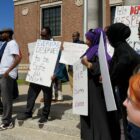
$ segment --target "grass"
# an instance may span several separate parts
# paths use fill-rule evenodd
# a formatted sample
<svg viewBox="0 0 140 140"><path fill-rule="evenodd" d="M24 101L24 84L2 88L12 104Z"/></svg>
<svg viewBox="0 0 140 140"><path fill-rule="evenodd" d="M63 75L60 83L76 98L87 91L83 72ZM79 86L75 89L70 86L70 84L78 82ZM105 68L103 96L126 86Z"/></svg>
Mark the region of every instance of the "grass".
<svg viewBox="0 0 140 140"><path fill-rule="evenodd" d="M23 79L18 79L17 81L18 85L28 85L30 83L28 82L27 82Z"/></svg>

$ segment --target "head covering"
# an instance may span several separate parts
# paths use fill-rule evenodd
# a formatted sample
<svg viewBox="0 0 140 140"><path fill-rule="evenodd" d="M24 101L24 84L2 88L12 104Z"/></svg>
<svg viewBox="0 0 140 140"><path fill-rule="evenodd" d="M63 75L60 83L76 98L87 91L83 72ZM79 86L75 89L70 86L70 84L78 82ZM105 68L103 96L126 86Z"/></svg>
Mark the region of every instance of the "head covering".
<svg viewBox="0 0 140 140"><path fill-rule="evenodd" d="M132 101L139 107L140 107L140 73L138 73L134 75L130 78L129 83L129 91L130 95L129 96Z"/></svg>
<svg viewBox="0 0 140 140"><path fill-rule="evenodd" d="M113 24L107 29L106 34L110 43L114 48L115 46L113 45L119 42L125 42L128 37L130 36L131 32L130 28L129 27L129 26L124 25L126 24L120 23L117 23Z"/></svg>
<svg viewBox="0 0 140 140"><path fill-rule="evenodd" d="M83 56L85 56L86 55L88 60L90 61L93 57L94 56L98 56L98 51L100 38L101 32L103 33L103 37L105 50L107 59L108 62L109 60L110 62L111 58L107 52L106 40L106 36L104 31L100 28L95 28L97 29L91 29L85 34L86 38L92 42L92 45L88 48L86 52Z"/></svg>

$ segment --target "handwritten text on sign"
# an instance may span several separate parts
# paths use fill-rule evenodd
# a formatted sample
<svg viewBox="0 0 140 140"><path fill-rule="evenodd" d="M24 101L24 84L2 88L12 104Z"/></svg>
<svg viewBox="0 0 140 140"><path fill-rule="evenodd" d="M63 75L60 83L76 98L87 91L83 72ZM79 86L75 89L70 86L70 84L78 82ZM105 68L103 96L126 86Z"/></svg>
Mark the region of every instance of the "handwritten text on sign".
<svg viewBox="0 0 140 140"><path fill-rule="evenodd" d="M77 62L87 49L88 48L87 45L83 44L73 43L68 42L64 42L63 44L64 50L62 52L61 59L60 57L60 62L65 64L72 65Z"/></svg>
<svg viewBox="0 0 140 140"><path fill-rule="evenodd" d="M87 116L88 114L88 88L87 73L87 68L82 64L81 63L80 59L79 61L74 64L73 68L74 72L73 83L74 87L73 88L73 113L76 114L83 115Z"/></svg>
<svg viewBox="0 0 140 140"><path fill-rule="evenodd" d="M131 47L132 46L140 55L140 47L136 47L139 46L140 42L138 36L138 27L140 19L140 5L137 6L117 6L115 16L114 22L117 23L115 22L120 22L125 24L130 27L131 31L131 35L129 39L127 40Z"/></svg>
<svg viewBox="0 0 140 140"><path fill-rule="evenodd" d="M29 69L26 79L27 81L38 84L50 87L51 85L51 78L53 75L56 63L60 48L61 42L57 41L56 41L38 40L37 41L34 52L32 60L30 67L30 71Z"/></svg>

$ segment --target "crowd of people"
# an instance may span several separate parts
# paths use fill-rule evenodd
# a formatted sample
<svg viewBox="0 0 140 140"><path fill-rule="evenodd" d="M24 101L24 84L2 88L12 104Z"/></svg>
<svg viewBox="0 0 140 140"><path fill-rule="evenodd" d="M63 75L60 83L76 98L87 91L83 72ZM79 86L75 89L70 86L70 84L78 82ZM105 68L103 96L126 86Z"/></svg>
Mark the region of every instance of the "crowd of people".
<svg viewBox="0 0 140 140"><path fill-rule="evenodd" d="M81 133L81 140L121 140L121 134L120 121L122 118L123 126L124 130L125 140L140 140L140 57L138 53L128 44L126 40L131 35L131 31L129 27L122 23L116 23L109 26L103 30L102 28L90 29L85 35L88 48L85 53L81 57L81 63L87 67L88 71L88 116L80 115ZM0 130L4 130L13 127L12 116L12 111L14 91L14 83L17 78L17 67L21 59L21 55L18 44L12 38L13 34L13 30L9 29L5 29L0 32L0 37L1 41L0 50L0 88L1 92L0 109L2 113L2 123L0 126ZM35 101L39 94L42 89L43 95L42 101L44 102L44 105L41 117L39 120L39 123L44 123L48 121L48 117L50 112L51 104L52 100L63 100L62 89L62 82L70 80L71 87L73 87L72 81L73 73L73 69L72 65L68 66L68 73L64 64L58 63L61 56L62 49L61 49L58 57L54 73L52 76L52 83L51 87L48 87L32 83L29 84L29 89L27 95L27 103L26 110L23 114L17 115L17 120L25 120L32 117L32 111L35 104ZM104 47L110 75L111 82L116 103L117 107L116 111L107 112L103 91L101 70L100 72L99 56L98 52L100 39L101 34L103 34ZM46 40L53 40L51 35L51 31L49 27L46 27L41 30L41 39ZM73 43L85 43L80 40L80 36L79 32L72 33ZM113 57L112 55L111 57L107 51L107 41L114 49ZM138 34L140 40L140 22L139 23Z"/></svg>

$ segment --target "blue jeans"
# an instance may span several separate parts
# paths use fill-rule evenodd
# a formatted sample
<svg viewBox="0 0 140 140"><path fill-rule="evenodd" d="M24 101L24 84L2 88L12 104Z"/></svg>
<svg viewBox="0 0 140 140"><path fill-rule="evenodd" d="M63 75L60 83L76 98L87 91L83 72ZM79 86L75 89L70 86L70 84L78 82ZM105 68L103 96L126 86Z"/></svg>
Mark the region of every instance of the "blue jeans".
<svg viewBox="0 0 140 140"><path fill-rule="evenodd" d="M127 131L128 135L128 140L140 140L140 127L137 126L129 122L128 123Z"/></svg>

